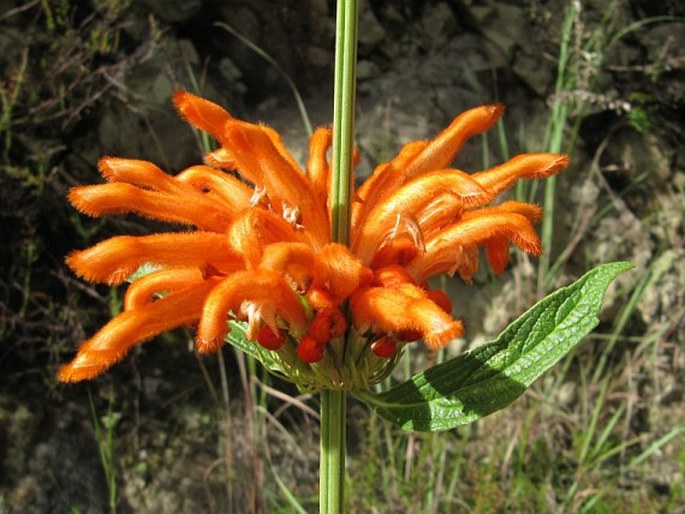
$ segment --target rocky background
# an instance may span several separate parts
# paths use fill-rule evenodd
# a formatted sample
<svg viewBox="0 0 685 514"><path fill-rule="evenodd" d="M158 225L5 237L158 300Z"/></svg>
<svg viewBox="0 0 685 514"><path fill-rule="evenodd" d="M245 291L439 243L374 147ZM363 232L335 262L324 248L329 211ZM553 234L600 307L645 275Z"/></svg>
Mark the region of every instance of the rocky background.
<svg viewBox="0 0 685 514"><path fill-rule="evenodd" d="M129 216L96 221L77 214L64 199L69 186L98 181L97 158L112 155L150 160L173 172L201 159L203 141L175 115L169 97L179 88L197 92L244 118L264 121L281 132L298 160L305 155L307 131L285 76L294 82L314 125L331 122L335 2L331 0L168 0L0 1L1 196L0 207L0 513L123 512L257 512L283 493L269 477L274 468L296 494L311 499L316 489L316 422L304 409L272 396L262 405L289 411L282 420L284 431L270 431L268 449L256 437L251 415L243 415L248 389L239 379L245 363L228 348L221 359L197 359L188 351L189 333L173 333L135 350L131 358L89 385L65 386L55 383L54 372L120 305L121 291L84 284L63 263L64 255L115 234L149 232L151 225ZM599 262L624 258L638 267L607 300L606 326L639 288L612 359L637 365L635 393L639 398L627 430L647 444L683 422L685 238L685 53L685 6L681 1L449 0L367 0L360 4L357 134L364 174L410 139L431 137L464 108L500 101L508 107L501 130L469 143L457 163L464 170L482 169L486 152L491 163L523 151L545 151L545 134L554 106L566 109L564 151L571 152L573 165L560 177L552 260L561 259L552 285L561 285ZM469 304L457 301L456 313L466 320L471 341L488 339L536 298L531 262L520 260L503 284L468 290ZM665 447L659 472L639 478L657 502L670 496L685 467L681 436L678 446ZM649 370L625 356L638 355L645 335L658 339ZM565 22L570 23L566 75L560 85L558 71ZM110 473L103 471L102 454L111 456ZM249 45L258 46L275 64L269 63ZM272 384L277 389L296 396L286 384Z"/></svg>

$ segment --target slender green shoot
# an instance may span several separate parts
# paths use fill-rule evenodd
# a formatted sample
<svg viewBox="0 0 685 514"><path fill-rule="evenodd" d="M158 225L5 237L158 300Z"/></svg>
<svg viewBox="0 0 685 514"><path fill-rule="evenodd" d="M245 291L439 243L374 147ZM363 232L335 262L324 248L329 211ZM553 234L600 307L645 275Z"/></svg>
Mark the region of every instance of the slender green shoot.
<svg viewBox="0 0 685 514"><path fill-rule="evenodd" d="M98 447L102 468L104 472L108 491L109 511L112 514L116 514L117 510L117 486L114 443L115 427L120 417L112 411L112 402L110 399L108 410L106 415L102 417L102 421L98 416L90 388L88 388L88 397L91 415L91 419Z"/></svg>
<svg viewBox="0 0 685 514"><path fill-rule="evenodd" d="M339 0L336 18L336 38L335 61L333 139L332 144L332 172L330 197L332 240L344 244L349 244L350 201L353 184L354 117L355 111L358 7L357 0ZM344 510L345 495L344 491L346 446L346 393L342 391L323 390L321 394L320 489L320 513L325 514L342 514Z"/></svg>

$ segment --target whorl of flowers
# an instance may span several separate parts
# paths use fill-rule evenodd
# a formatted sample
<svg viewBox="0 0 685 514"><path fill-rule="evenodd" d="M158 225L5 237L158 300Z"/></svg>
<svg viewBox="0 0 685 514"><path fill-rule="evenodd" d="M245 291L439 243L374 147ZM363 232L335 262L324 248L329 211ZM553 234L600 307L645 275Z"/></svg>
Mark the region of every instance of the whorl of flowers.
<svg viewBox="0 0 685 514"><path fill-rule="evenodd" d="M78 381L95 377L123 358L132 347L164 331L185 325L197 326L196 347L202 354L220 349L234 321L244 322L245 337L261 350L275 369L304 388L363 388L387 375L404 343L422 339L430 349L437 349L463 334L462 322L451 318L452 304L442 291L429 288L428 280L435 275L458 273L467 283L478 268L480 246L485 248L490 268L501 274L508 262L510 243L535 256L542 252L534 225L542 216L537 205L513 201L487 205L519 179L548 177L568 165L567 156L555 154L524 154L488 170L470 174L448 167L467 138L491 128L503 113L502 105L481 106L464 112L432 141L413 141L405 145L394 159L379 165L352 197L349 247L331 241L330 197L331 167L327 156L333 136L329 127L318 128L311 138L309 157L304 171L286 150L279 135L269 127L236 119L216 104L181 91L174 96L175 107L186 121L215 137L221 147L205 156L204 162L172 176L146 161L106 157L98 163L105 184L73 187L68 198L79 211L94 216L134 212L142 216L188 227L187 231L115 237L68 256L67 263L79 275L92 282L119 284L130 279L142 265L152 265L155 271L134 280L126 292L123 311L81 346L74 360L59 371L60 381Z"/></svg>

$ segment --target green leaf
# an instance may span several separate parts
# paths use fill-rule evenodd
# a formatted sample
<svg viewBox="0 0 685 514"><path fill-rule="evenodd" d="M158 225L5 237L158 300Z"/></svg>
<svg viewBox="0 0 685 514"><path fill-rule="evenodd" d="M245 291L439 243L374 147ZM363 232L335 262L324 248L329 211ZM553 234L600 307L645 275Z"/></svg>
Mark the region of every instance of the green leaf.
<svg viewBox="0 0 685 514"><path fill-rule="evenodd" d="M599 322L598 316L605 291L616 276L632 267L631 263L617 262L598 266L569 286L558 290L540 301L514 322L494 341L481 346L414 376L409 380L382 393L359 392L354 393L377 413L406 430L429 431L445 430L475 421L510 404L528 388L535 380L577 346Z"/></svg>

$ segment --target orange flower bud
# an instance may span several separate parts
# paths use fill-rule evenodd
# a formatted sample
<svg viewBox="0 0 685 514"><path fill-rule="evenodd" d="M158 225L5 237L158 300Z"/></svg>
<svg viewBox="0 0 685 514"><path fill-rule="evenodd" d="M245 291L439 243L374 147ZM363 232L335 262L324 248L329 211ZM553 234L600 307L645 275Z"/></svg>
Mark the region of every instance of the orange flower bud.
<svg viewBox="0 0 685 514"><path fill-rule="evenodd" d="M303 362L310 363L315 363L321 361L324 356L324 349L325 343L323 344L318 341L313 337L308 335L306 335L301 338L296 351L297 355Z"/></svg>
<svg viewBox="0 0 685 514"><path fill-rule="evenodd" d="M263 347L269 350L277 350L282 347L285 343L285 339L281 331L279 329L278 333L274 333L270 327L266 326L259 331L257 338L257 342Z"/></svg>
<svg viewBox="0 0 685 514"><path fill-rule="evenodd" d="M375 340L371 345L372 352L378 357L385 358L389 358L394 356L397 351L397 344L395 340L388 336L382 336Z"/></svg>

